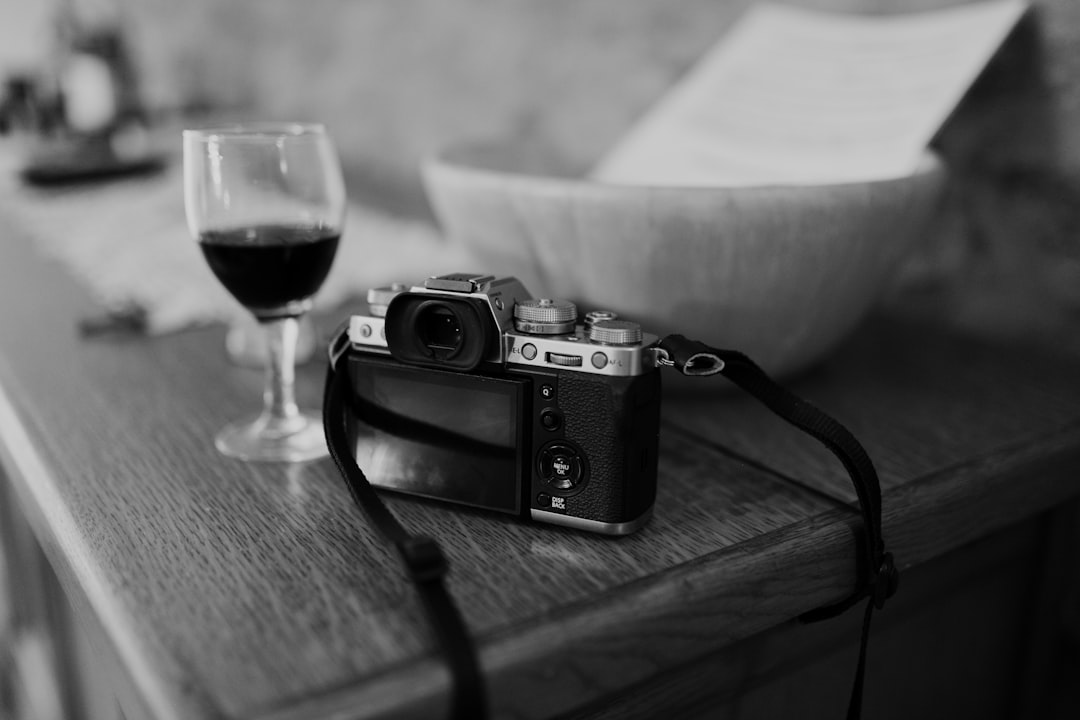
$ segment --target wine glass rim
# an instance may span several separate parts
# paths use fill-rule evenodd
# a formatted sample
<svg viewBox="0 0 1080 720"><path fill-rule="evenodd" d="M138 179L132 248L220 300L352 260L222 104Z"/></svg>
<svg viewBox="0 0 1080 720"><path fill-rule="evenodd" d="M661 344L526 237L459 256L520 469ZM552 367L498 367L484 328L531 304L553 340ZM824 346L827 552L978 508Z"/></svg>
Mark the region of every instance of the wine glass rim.
<svg viewBox="0 0 1080 720"><path fill-rule="evenodd" d="M326 136L326 129L322 123L304 122L261 122L242 122L184 129L182 134L187 138L206 140L223 138L259 140L276 139L283 137Z"/></svg>

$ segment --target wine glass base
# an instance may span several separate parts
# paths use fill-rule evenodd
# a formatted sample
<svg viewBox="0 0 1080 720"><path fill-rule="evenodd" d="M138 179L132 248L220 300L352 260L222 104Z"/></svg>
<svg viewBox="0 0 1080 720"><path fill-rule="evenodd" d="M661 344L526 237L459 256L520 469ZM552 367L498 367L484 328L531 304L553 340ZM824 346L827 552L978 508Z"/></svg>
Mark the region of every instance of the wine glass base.
<svg viewBox="0 0 1080 720"><path fill-rule="evenodd" d="M287 420L278 420L264 414L255 418L230 424L220 431L215 438L215 447L225 455L247 461L299 462L318 459L329 455L321 419L311 414L302 413Z"/></svg>

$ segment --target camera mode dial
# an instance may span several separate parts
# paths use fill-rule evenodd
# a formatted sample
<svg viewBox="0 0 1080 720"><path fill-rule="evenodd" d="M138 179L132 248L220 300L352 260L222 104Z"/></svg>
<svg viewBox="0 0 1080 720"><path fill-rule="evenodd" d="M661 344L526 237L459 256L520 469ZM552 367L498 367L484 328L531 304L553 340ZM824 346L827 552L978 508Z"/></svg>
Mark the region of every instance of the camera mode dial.
<svg viewBox="0 0 1080 720"><path fill-rule="evenodd" d="M530 299L517 302L514 308L514 323L517 330L524 333L544 335L560 335L573 332L577 318L577 309L575 305L568 301L544 298L540 299Z"/></svg>
<svg viewBox="0 0 1080 720"><path fill-rule="evenodd" d="M636 345L641 343L643 336L641 326L636 322L621 320L599 320L589 325L589 341L607 345Z"/></svg>

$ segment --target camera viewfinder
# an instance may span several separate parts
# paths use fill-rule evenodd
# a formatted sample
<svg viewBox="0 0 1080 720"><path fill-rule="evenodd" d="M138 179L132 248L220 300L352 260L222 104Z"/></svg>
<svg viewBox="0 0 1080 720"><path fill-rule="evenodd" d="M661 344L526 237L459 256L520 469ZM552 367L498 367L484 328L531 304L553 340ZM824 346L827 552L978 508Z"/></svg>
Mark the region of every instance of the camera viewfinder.
<svg viewBox="0 0 1080 720"><path fill-rule="evenodd" d="M386 341L392 356L403 363L461 371L471 371L481 362L489 345L494 323L485 305L470 298L447 298L406 292L395 296L388 306L386 317Z"/></svg>

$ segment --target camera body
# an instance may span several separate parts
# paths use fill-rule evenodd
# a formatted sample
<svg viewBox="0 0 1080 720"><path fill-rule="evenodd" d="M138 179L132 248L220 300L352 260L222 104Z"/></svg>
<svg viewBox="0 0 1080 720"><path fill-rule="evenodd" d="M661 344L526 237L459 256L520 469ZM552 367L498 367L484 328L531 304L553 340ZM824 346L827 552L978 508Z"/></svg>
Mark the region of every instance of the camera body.
<svg viewBox="0 0 1080 720"><path fill-rule="evenodd" d="M396 285L369 291L367 312L352 316L346 328L350 387L348 429L358 463L373 486L510 514L519 517L613 535L630 534L645 525L651 516L656 491L661 384L654 348L658 338L608 312L592 312L579 325L575 305L565 301L533 298L516 278L464 273L432 277L419 286Z"/></svg>

